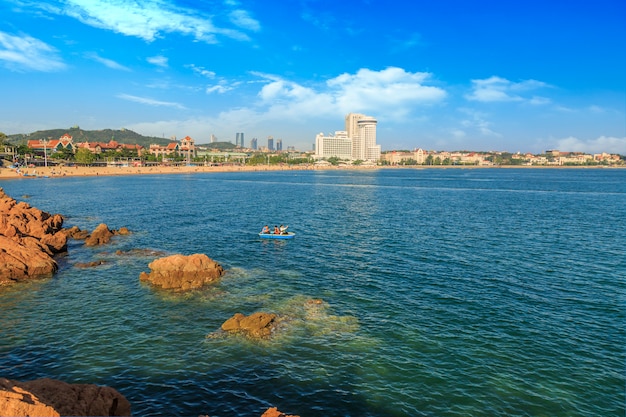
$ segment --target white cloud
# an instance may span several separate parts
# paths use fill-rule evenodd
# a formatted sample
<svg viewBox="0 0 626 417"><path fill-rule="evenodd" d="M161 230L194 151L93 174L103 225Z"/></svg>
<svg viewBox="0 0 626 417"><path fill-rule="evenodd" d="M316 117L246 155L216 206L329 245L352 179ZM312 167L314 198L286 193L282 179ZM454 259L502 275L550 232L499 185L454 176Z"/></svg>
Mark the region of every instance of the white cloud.
<svg viewBox="0 0 626 417"><path fill-rule="evenodd" d="M558 139L554 141L555 145L554 148L562 151L573 152L598 153L607 152L617 154L626 155L626 137L620 137L602 136L592 139L586 140L571 136L570 137Z"/></svg>
<svg viewBox="0 0 626 417"><path fill-rule="evenodd" d="M167 33L178 33L192 37L197 40L208 43L217 43L217 35L224 36L243 41L250 40L246 34L237 29L221 28L215 26L209 16L203 16L196 10L174 6L171 2L163 0L139 0L131 2L120 0L67 0L62 8L40 6L48 11L69 16L91 26L116 32L128 36L133 36L151 42ZM248 29L261 26L255 20L249 17L244 10L237 13L239 26Z"/></svg>
<svg viewBox="0 0 626 417"><path fill-rule="evenodd" d="M259 22L250 16L248 12L244 10L239 9L231 12L229 16L232 23L241 28L253 31L259 31L261 27Z"/></svg>
<svg viewBox="0 0 626 417"><path fill-rule="evenodd" d="M163 56L158 55L160 56L149 57L145 60L148 60L146 61L152 64L163 68L167 68L168 66L168 58Z"/></svg>
<svg viewBox="0 0 626 417"><path fill-rule="evenodd" d="M109 68L117 70L130 71L130 69L112 60L105 58L99 56L98 54L94 53L89 53L85 54L86 57L102 64L108 67Z"/></svg>
<svg viewBox="0 0 626 417"><path fill-rule="evenodd" d="M37 39L27 35L14 36L4 32L0 32L0 62L6 67L11 70L19 72L26 71L33 71L52 72L65 69L66 65L58 55L57 50L49 45Z"/></svg>
<svg viewBox="0 0 626 417"><path fill-rule="evenodd" d="M191 64L186 66L190 68L194 71L193 72L204 77L212 79L215 78L216 74L215 72L206 69L202 67L199 67L193 64Z"/></svg>
<svg viewBox="0 0 626 417"><path fill-rule="evenodd" d="M207 94L216 93L222 94L223 93L233 90L237 84L237 83L232 84L234 85L226 85L225 83L221 83L219 84L207 87L206 90L205 90Z"/></svg>
<svg viewBox="0 0 626 417"><path fill-rule="evenodd" d="M171 102L160 101L148 98L142 97L126 94L118 94L117 97L126 100L152 106L159 106L172 107L180 109L185 109L185 107L179 103Z"/></svg>
<svg viewBox="0 0 626 417"><path fill-rule="evenodd" d="M523 94L525 92L542 88L549 87L549 85L543 82L535 80L526 80L516 83L500 77L492 76L491 78L472 80L472 91L464 97L468 100L483 102L499 102L528 101L532 104L543 104L538 101L524 97Z"/></svg>
<svg viewBox="0 0 626 417"><path fill-rule="evenodd" d="M390 67L380 71L375 71L368 69L361 69L354 74L345 73L326 82L331 89L339 111L345 113L356 111L375 112L388 115L392 117L402 117L409 113L416 106L441 102L447 97L446 91L439 87L424 85L431 77L430 73L417 72L412 73L396 67Z"/></svg>

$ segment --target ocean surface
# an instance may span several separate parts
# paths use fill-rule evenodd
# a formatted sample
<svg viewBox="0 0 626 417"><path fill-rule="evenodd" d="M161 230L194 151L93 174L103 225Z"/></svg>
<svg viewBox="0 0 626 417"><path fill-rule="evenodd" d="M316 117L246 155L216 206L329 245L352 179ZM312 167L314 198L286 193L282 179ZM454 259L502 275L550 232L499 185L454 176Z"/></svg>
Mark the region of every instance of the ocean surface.
<svg viewBox="0 0 626 417"><path fill-rule="evenodd" d="M0 376L23 381L47 376L73 383L92 383L113 386L131 401L134 416L259 416L269 407L304 417L479 416L624 416L626 399L626 169L384 169L345 171L303 171L1 180L5 193L45 211L66 215L65 225L92 231L100 222L112 228L128 227L133 233L102 247L89 248L70 240L68 255L59 258L60 271L52 278L0 288ZM174 293L156 289L138 280L153 258L176 253L205 253L228 271L218 283L194 292ZM271 340L254 341L219 333L221 324L237 312L248 314L259 311L273 312L285 319ZM261 241L257 234L265 224L287 224L297 237L286 241ZM84 269L73 264L104 259L105 265ZM309 305L311 298L324 300L321 305Z"/></svg>

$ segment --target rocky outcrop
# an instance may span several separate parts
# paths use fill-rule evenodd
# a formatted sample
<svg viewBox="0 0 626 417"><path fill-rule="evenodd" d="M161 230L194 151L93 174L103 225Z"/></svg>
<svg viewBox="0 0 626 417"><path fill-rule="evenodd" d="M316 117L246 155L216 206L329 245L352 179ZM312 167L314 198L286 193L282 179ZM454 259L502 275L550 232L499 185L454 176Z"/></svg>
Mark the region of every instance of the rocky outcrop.
<svg viewBox="0 0 626 417"><path fill-rule="evenodd" d="M131 233L128 228L122 227L118 230L110 229L105 223L101 223L90 233L84 230L81 230L77 225L64 230L65 236L78 240L84 240L86 246L97 246L109 243L112 237L116 235L128 235Z"/></svg>
<svg viewBox="0 0 626 417"><path fill-rule="evenodd" d="M126 398L113 388L88 384L69 384L65 382L46 378L25 382L16 381L0 378L0 416L127 416L131 416L131 407L129 402Z"/></svg>
<svg viewBox="0 0 626 417"><path fill-rule="evenodd" d="M150 273L142 272L140 275L140 280L149 282L154 285L165 289L184 290L196 289L215 281L223 275L224 271L223 267L204 254L195 254L187 256L178 254L154 260L148 265L151 271Z"/></svg>
<svg viewBox="0 0 626 417"><path fill-rule="evenodd" d="M253 338L267 338L271 335L276 326L277 315L272 313L257 312L245 317L242 313L237 313L232 317L224 322L221 327L222 331L233 333L240 333Z"/></svg>
<svg viewBox="0 0 626 417"><path fill-rule="evenodd" d="M51 214L35 208L24 202L18 202L5 194L2 188L0 188L0 266L0 285L43 275L53 274L58 268L53 256L67 249L67 235L61 232L64 218L59 214Z"/></svg>

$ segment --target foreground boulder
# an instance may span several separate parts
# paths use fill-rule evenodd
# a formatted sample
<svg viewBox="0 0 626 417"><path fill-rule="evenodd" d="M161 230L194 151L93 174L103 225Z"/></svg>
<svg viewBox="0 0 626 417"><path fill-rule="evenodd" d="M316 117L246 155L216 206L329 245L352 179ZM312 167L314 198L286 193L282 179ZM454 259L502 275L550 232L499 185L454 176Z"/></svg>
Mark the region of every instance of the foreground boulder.
<svg viewBox="0 0 626 417"><path fill-rule="evenodd" d="M59 214L51 214L35 208L24 202L18 202L5 194L4 190L0 187L0 266L0 285L43 275L48 275L57 271L58 265L52 257L56 254L67 250L67 235L61 232L64 218Z"/></svg>
<svg viewBox="0 0 626 417"><path fill-rule="evenodd" d="M276 326L277 315L272 313L257 312L248 316L238 313L223 323L221 329L226 332L235 333L241 333L247 336L255 338L265 338L269 337Z"/></svg>
<svg viewBox="0 0 626 417"><path fill-rule="evenodd" d="M69 384L62 381L45 378L26 382L22 382L0 378L0 416L127 416L131 416L131 407L129 402L126 398L113 388L88 384Z"/></svg>
<svg viewBox="0 0 626 417"><path fill-rule="evenodd" d="M140 275L140 281L147 281L154 285L165 289L186 290L196 289L215 281L223 275L224 271L223 267L204 254L195 254L187 256L178 254L154 260L148 265L151 271L150 273L142 272Z"/></svg>

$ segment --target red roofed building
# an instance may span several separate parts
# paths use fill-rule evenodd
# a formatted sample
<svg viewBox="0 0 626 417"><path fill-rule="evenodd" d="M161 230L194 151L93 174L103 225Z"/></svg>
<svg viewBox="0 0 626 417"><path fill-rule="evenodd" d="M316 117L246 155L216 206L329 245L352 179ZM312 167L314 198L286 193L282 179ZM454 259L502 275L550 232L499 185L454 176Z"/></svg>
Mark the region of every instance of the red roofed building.
<svg viewBox="0 0 626 417"><path fill-rule="evenodd" d="M151 144L149 148L149 153L157 157L169 157L177 154L194 158L197 156L197 150L194 144L194 140L188 136L187 136L181 140L180 143L176 142L172 142L165 146L156 144Z"/></svg>
<svg viewBox="0 0 626 417"><path fill-rule="evenodd" d="M50 154L57 152L59 152L64 149L72 150L72 153L75 152L76 147L73 143L73 139L72 136L66 133L58 139L47 140L43 139L32 140L28 140L27 145L31 149L36 153L44 153L44 151Z"/></svg>
<svg viewBox="0 0 626 417"><path fill-rule="evenodd" d="M117 152L121 151L126 150L136 151L138 156L141 156L143 152L143 146L135 144L121 144L114 140L112 140L107 143L99 142L81 142L76 145L77 148L82 148L87 149L93 153L98 154L108 151L112 151Z"/></svg>

